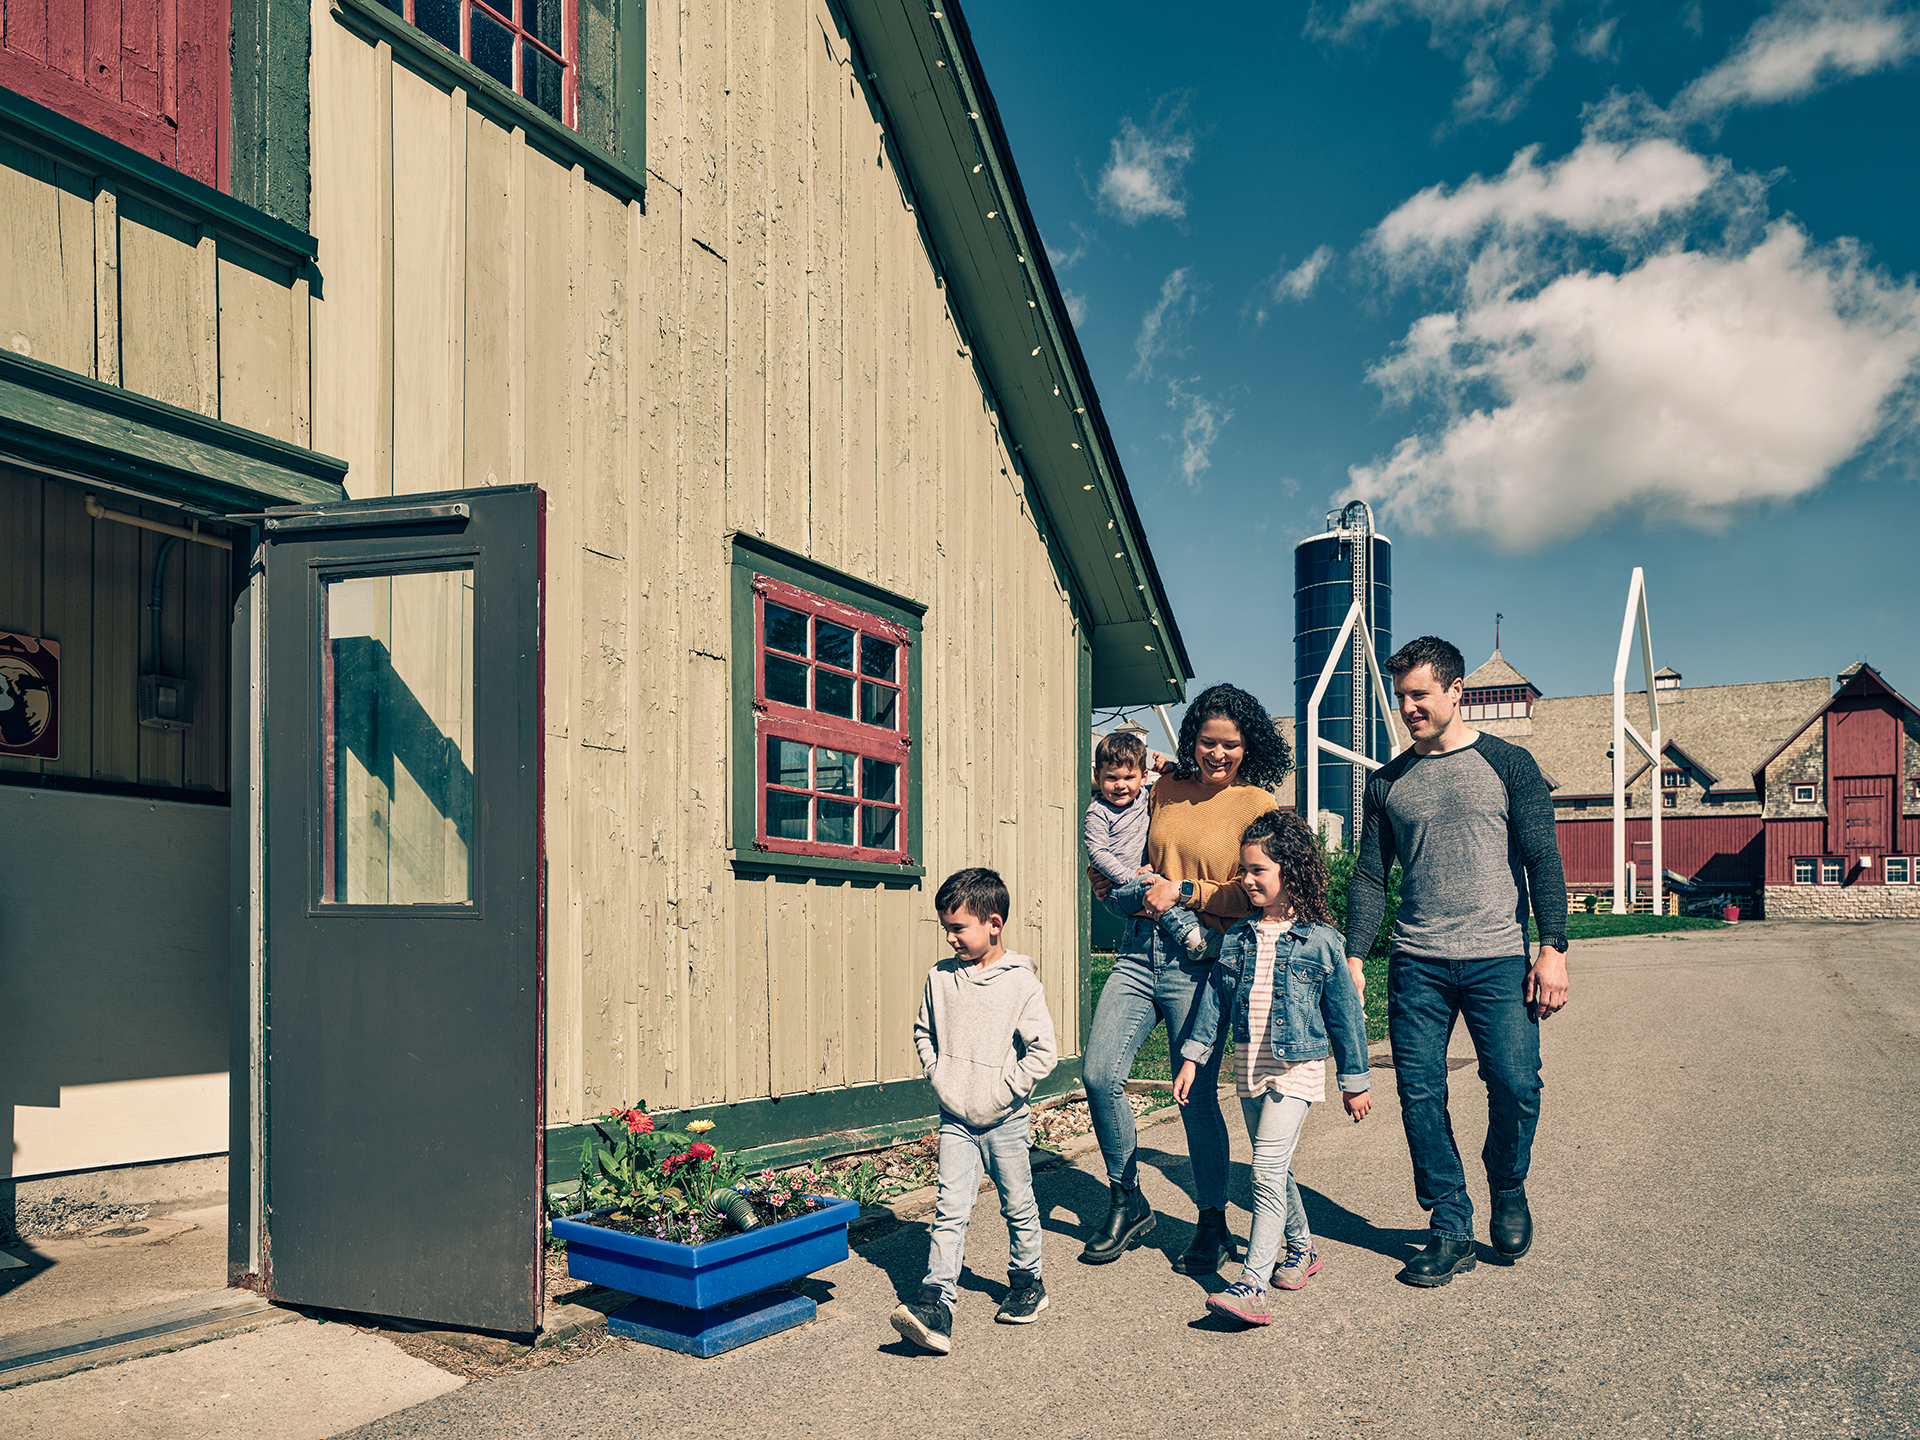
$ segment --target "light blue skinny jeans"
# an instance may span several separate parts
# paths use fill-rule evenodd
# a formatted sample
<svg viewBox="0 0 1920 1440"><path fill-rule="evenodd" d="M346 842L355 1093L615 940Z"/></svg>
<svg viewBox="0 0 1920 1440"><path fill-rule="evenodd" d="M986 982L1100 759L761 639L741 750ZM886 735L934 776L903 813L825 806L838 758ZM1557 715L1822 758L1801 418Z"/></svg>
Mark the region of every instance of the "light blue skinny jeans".
<svg viewBox="0 0 1920 1440"><path fill-rule="evenodd" d="M1133 916L1102 994L1090 1032L1082 1070L1093 1126L1105 1160L1109 1183L1132 1189L1138 1186L1136 1126L1124 1087L1140 1048L1158 1023L1165 1021L1171 1055L1178 1056L1219 949L1219 934L1210 931L1208 951L1195 961L1168 939L1154 920ZM1216 1046L1211 1059L1199 1067L1183 1117L1199 1209L1224 1209L1227 1200L1228 1136L1216 1093L1223 1046Z"/></svg>
<svg viewBox="0 0 1920 1440"><path fill-rule="evenodd" d="M1242 1098L1241 1103L1253 1151L1252 1182L1255 1201L1253 1220L1242 1277L1265 1288L1276 1265L1282 1238L1306 1248L1312 1245L1310 1227L1290 1165L1312 1104L1304 1099L1268 1092L1253 1098Z"/></svg>
<svg viewBox="0 0 1920 1440"><path fill-rule="evenodd" d="M949 1309L954 1305L968 1227L983 1174L990 1176L996 1186L1011 1240L1009 1272L1026 1271L1038 1277L1041 1267L1042 1222L1032 1183L1029 1153L1031 1114L1025 1108L996 1125L979 1130L943 1111L939 1133L938 1189L925 1285L938 1287Z"/></svg>

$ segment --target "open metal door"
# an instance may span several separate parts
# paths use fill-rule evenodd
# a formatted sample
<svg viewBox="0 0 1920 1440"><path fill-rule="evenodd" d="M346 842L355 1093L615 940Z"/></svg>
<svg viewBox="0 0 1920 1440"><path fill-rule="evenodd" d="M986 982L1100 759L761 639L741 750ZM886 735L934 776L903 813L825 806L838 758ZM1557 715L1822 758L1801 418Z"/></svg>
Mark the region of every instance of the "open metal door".
<svg viewBox="0 0 1920 1440"><path fill-rule="evenodd" d="M537 1330L541 1310L542 884L540 643L544 497L535 486L391 497L267 513L262 519L264 684L257 738L262 794L256 1116L260 1286L275 1300L511 1333Z"/></svg>

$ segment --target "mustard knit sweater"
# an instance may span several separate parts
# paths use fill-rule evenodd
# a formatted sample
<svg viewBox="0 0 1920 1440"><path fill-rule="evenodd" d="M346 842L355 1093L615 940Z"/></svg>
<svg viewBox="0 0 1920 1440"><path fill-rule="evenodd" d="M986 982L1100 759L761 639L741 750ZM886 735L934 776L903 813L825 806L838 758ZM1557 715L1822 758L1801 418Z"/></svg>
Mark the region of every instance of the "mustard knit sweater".
<svg viewBox="0 0 1920 1440"><path fill-rule="evenodd" d="M1150 826L1145 861L1157 874L1174 881L1194 880L1196 888L1195 908L1203 923L1222 933L1251 909L1245 891L1235 880L1239 867L1240 837L1248 823L1279 805L1273 794L1253 785L1236 785L1221 789L1168 776L1160 779L1149 793Z"/></svg>

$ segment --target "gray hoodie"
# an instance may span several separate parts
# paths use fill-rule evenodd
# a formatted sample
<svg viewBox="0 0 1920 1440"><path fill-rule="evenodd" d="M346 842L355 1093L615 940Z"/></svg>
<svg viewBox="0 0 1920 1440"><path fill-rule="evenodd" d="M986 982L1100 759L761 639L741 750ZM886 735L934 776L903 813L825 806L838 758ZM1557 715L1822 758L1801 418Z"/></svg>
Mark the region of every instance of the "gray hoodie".
<svg viewBox="0 0 1920 1440"><path fill-rule="evenodd" d="M935 965L928 975L924 997L913 1028L916 1050L942 1109L977 1129L993 1126L1024 1109L1036 1084L1053 1070L1058 1058L1054 1030L1034 963L1024 955L1010 952L984 969L956 957Z"/></svg>

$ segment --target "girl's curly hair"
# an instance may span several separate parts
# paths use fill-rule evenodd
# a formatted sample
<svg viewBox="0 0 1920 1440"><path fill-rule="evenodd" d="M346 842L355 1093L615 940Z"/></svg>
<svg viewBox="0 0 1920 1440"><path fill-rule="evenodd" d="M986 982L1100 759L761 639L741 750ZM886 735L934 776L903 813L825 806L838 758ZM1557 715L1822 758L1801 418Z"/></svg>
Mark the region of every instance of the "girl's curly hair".
<svg viewBox="0 0 1920 1440"><path fill-rule="evenodd" d="M1241 846L1258 844L1280 870L1283 883L1298 917L1317 924L1335 925L1328 898L1328 872L1319 839L1298 814L1290 810L1274 810L1255 818L1241 835Z"/></svg>
<svg viewBox="0 0 1920 1440"><path fill-rule="evenodd" d="M1268 712L1252 694L1225 682L1207 688L1190 704L1181 722L1174 778L1197 781L1200 773L1195 754L1199 730L1209 719L1226 718L1240 731L1245 750L1238 780L1275 792L1294 768L1290 743L1278 733Z"/></svg>

